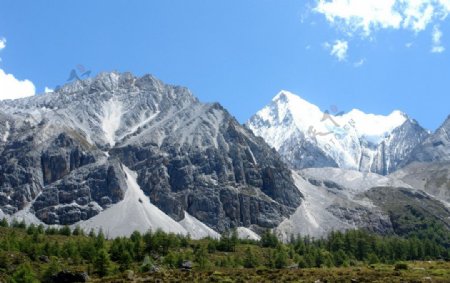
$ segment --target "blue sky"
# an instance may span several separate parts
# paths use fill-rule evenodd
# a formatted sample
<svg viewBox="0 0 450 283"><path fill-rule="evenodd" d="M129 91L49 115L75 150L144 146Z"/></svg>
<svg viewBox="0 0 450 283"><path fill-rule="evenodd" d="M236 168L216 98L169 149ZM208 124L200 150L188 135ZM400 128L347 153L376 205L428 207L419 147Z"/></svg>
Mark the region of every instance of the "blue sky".
<svg viewBox="0 0 450 283"><path fill-rule="evenodd" d="M45 87L53 88L65 82L71 70L80 64L95 74L101 71L129 71L137 75L150 73L168 83L187 86L204 102L219 101L242 123L264 106L282 89L294 92L324 110L334 105L342 112L357 108L369 113L388 114L396 108L403 111L429 129L435 130L450 113L450 34L449 18L450 0L307 0L303 1L279 0L232 0L110 1L38 1L0 0L0 99L8 91L13 95L29 92L43 93Z"/></svg>

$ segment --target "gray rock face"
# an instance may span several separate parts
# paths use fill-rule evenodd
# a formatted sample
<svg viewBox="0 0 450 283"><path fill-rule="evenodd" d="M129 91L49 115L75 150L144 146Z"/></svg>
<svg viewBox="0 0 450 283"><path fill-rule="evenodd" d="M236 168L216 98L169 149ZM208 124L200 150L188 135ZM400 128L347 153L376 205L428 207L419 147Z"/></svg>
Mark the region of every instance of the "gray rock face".
<svg viewBox="0 0 450 283"><path fill-rule="evenodd" d="M87 164L95 162L95 157L87 151L83 150L80 144L65 133L61 133L45 151L41 154L41 163L42 167L44 184L50 184L60 179L72 171Z"/></svg>
<svg viewBox="0 0 450 283"><path fill-rule="evenodd" d="M415 188L422 190L433 196L438 200L450 207L450 161L443 161L441 162L414 162L404 167L390 175L392 178L396 178L401 180Z"/></svg>
<svg viewBox="0 0 450 283"><path fill-rule="evenodd" d="M301 202L302 196L293 181L291 173L278 154L250 131L241 126L230 114L218 104L202 104L185 88L165 84L149 75L138 78L128 73L102 73L95 78L75 82L65 86L53 93L12 101L0 101L0 207L4 213L11 214L31 203L31 210L39 219L49 224L71 224L88 219L121 200L126 189L125 176L120 164L125 165L137 173L139 186L161 210L176 220L182 220L185 211L218 231L223 231L236 226L273 227L294 212Z"/></svg>
<svg viewBox="0 0 450 283"><path fill-rule="evenodd" d="M56 224L67 225L75 223L82 220L86 220L98 214L101 210L105 209L123 199L124 193L126 189L126 185L124 180L125 176L117 160L115 161L109 161L102 164L94 164L83 167L66 176L62 179L47 186L34 202L32 207L37 217L48 224Z"/></svg>
<svg viewBox="0 0 450 283"><path fill-rule="evenodd" d="M14 121L9 115L7 120L3 120L3 125L8 124L8 138L4 143L0 143L0 208L6 213L13 213L21 209L39 193L43 189L42 178L42 170L40 170L40 154L34 150L36 145L32 133L33 129L28 123L20 121Z"/></svg>
<svg viewBox="0 0 450 283"><path fill-rule="evenodd" d="M328 212L332 213L334 215L339 219L345 223L350 224L355 226L353 227L363 228L369 231L380 234L389 234L394 232L393 226L389 217L387 213L380 209L369 208L362 205L358 205L342 206L342 204L335 203L326 208Z"/></svg>
<svg viewBox="0 0 450 283"><path fill-rule="evenodd" d="M289 171L275 151L266 146L262 139L254 137L252 133L241 126L223 108L216 104L206 106L198 104L177 114L168 124L158 124L142 131L139 137L134 137L113 149L110 154L117 156L130 168L138 173L138 183L156 205L175 220L182 220L185 211L219 231L224 231L232 227L255 225L262 227L273 227L285 217L291 214L300 203L301 195L295 186ZM166 136L169 127L172 134ZM185 122L185 117L193 117ZM141 135L146 137L144 143Z"/></svg>
<svg viewBox="0 0 450 283"><path fill-rule="evenodd" d="M443 124L442 126L437 129L435 133L430 136L414 149L409 156L402 164L405 165L414 162L414 161L421 162L446 161L450 161L450 115Z"/></svg>
<svg viewBox="0 0 450 283"><path fill-rule="evenodd" d="M348 170L337 168L311 168L297 171L293 173L294 179L304 196L304 200L295 213L281 223L276 229L277 234L284 240L289 240L291 235L306 234L316 237L326 236L331 231L361 228L381 234L392 234L405 235L431 222L439 223L450 229L450 213L449 206L441 199L444 194L438 195L432 195L432 189L426 193L415 186L410 186L400 179L407 181L408 175L402 176L383 176L373 173L366 173L353 170ZM416 177L422 178L423 174ZM442 170L437 173L442 174ZM443 182L440 178L438 182Z"/></svg>
<svg viewBox="0 0 450 283"><path fill-rule="evenodd" d="M374 172L379 174L386 175L402 167L404 162L410 155L415 148L422 143L425 139L429 137L429 133L424 129L414 120L409 119L399 127L393 130L391 134L379 145L371 167L369 172Z"/></svg>
<svg viewBox="0 0 450 283"><path fill-rule="evenodd" d="M318 147L313 143L306 139L305 138L303 133L299 132L297 134L292 136L287 140L283 144L278 151L284 160L294 168L296 169L309 168L338 167L339 167L338 163L322 149Z"/></svg>

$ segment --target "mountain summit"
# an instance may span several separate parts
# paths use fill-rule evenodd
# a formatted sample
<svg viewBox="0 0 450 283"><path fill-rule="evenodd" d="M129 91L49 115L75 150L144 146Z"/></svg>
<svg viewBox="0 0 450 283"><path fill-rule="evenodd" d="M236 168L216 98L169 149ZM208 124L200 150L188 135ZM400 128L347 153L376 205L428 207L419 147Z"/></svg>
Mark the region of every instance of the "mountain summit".
<svg viewBox="0 0 450 283"><path fill-rule="evenodd" d="M250 227L255 230L274 227L294 212L301 202L303 196L295 185L290 171L277 153L262 140L241 125L220 104L205 104L200 102L186 88L168 85L150 75L136 77L129 73L113 73L101 73L94 78L69 84L52 93L18 100L0 102L0 209L7 215L23 215L31 221L49 224L86 225L90 228L102 228L113 235L123 235L137 228L144 230L160 228L165 230L195 234L200 229L222 232L234 227ZM129 223L128 230L117 229L117 223ZM117 209L118 205L127 209Z"/></svg>
<svg viewBox="0 0 450 283"><path fill-rule="evenodd" d="M318 107L287 91L280 91L268 105L254 115L246 124L255 134L262 137L283 156L284 160L291 164L296 169L322 167L337 167L375 173L386 174L395 170L403 159L418 145L429 136L428 132L402 112L396 110L387 116L367 114L359 110L354 109L347 113L331 113L327 111L321 111Z"/></svg>

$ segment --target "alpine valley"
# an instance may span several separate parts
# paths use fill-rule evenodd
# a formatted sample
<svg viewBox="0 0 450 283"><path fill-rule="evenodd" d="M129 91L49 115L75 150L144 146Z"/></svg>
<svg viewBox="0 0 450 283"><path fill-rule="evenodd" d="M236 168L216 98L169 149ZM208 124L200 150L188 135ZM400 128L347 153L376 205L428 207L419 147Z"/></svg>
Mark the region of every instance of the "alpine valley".
<svg viewBox="0 0 450 283"><path fill-rule="evenodd" d="M450 229L450 116L435 133L429 132L404 113L396 111L387 116L366 114L358 110L335 114L321 111L318 107L287 91L282 91L243 126L219 104L203 104L184 87L168 85L150 75L136 77L129 73L101 73L96 77L68 84L51 93L15 100L0 101L0 218L23 220L27 223L78 226L88 231L102 229L108 237L128 236L134 231L161 230L201 238L208 236L218 238L221 233L236 228L240 238L258 239L260 234L267 229L273 229L284 241L298 234L321 237L334 230L361 228L381 234L406 235L430 220Z"/></svg>

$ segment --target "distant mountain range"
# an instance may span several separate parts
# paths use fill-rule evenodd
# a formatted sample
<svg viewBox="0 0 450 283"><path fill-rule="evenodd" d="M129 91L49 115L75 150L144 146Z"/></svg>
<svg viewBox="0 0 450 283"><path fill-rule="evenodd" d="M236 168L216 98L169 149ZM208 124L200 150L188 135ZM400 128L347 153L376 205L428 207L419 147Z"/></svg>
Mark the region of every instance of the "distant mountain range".
<svg viewBox="0 0 450 283"><path fill-rule="evenodd" d="M87 230L102 230L110 237L129 235L135 230L161 229L171 232L192 235L195 239L207 236L218 237L220 233L236 228L240 237L256 239L264 229L274 229L284 240L298 233L321 236L330 231L361 227L380 233L403 233L424 221L433 220L450 228L449 192L450 118L434 133L430 133L403 113L396 111L388 116L365 114L357 110L346 113L328 113L288 92L282 91L243 127L220 104L203 104L185 88L166 84L150 75L136 77L129 73L101 73L96 77L66 85L52 93L16 100L0 101L0 217L47 225L78 225ZM413 222L398 223L398 213ZM411 206L416 213L411 215Z"/></svg>

